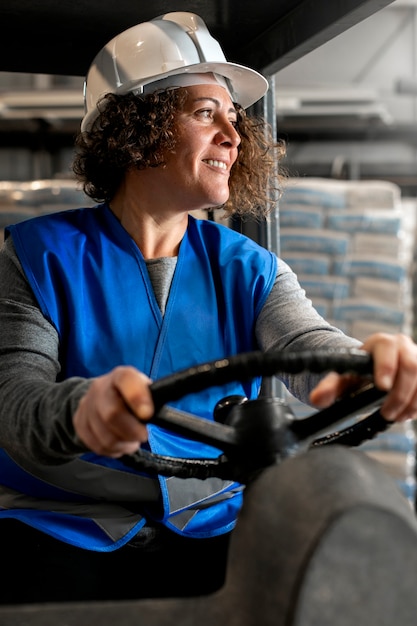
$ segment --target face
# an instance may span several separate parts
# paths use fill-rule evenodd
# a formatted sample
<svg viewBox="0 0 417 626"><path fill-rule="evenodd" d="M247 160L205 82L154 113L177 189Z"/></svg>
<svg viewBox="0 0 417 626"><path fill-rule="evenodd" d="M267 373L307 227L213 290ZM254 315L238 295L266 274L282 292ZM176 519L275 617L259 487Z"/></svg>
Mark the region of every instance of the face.
<svg viewBox="0 0 417 626"><path fill-rule="evenodd" d="M174 153L170 153L166 158L166 165L158 169L162 178L161 183L168 187L171 201L176 201L184 211L208 208L223 204L229 198L229 178L231 168L237 158L240 138L236 130L237 114L229 95L222 86L215 84L204 84L187 87L187 99L183 109L177 113L176 128L178 139Z"/></svg>

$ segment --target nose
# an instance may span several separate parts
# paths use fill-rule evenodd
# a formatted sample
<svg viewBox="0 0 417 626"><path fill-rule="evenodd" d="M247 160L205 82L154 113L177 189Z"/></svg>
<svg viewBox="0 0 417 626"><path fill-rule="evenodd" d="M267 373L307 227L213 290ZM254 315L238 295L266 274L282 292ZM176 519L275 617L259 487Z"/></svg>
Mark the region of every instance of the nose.
<svg viewBox="0 0 417 626"><path fill-rule="evenodd" d="M234 125L228 118L219 123L219 128L216 137L216 142L220 145L226 144L231 147L235 148L240 145L241 140L240 136L236 129Z"/></svg>

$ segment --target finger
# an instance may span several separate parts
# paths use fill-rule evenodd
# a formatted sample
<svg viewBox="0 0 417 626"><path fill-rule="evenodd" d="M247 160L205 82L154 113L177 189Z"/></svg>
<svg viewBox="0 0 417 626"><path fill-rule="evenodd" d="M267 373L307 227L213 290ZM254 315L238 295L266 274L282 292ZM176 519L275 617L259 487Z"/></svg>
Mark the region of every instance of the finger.
<svg viewBox="0 0 417 626"><path fill-rule="evenodd" d="M378 333L371 336L363 345L363 349L371 353L373 358L374 366L373 375L375 385L380 389L386 391L390 391L394 383L399 366L399 337L382 333Z"/></svg>
<svg viewBox="0 0 417 626"><path fill-rule="evenodd" d="M416 417L417 395L417 346L411 338L401 334L389 335L379 333L370 337L364 344L363 348L372 353L374 364L374 381L376 386L388 392L387 397L381 408L382 416L391 421L397 421Z"/></svg>
<svg viewBox="0 0 417 626"><path fill-rule="evenodd" d="M105 426L101 420L93 419L86 423L82 431L84 444L93 452L100 455L116 458L124 454L133 454L140 447L140 443L138 439L133 440L123 440L116 436Z"/></svg>
<svg viewBox="0 0 417 626"><path fill-rule="evenodd" d="M417 351L411 344L404 349L404 344L401 339L402 345L398 355L398 368L391 388L381 408L381 412L388 420L402 420L411 418L414 419L417 415Z"/></svg>
<svg viewBox="0 0 417 626"><path fill-rule="evenodd" d="M145 375L134 368L129 367L115 368L113 375L113 382L114 386L134 415L141 420L148 420L154 415L154 406L152 396L149 387L151 380Z"/></svg>
<svg viewBox="0 0 417 626"><path fill-rule="evenodd" d="M310 401L316 408L326 408L332 404L350 388L357 385L357 377L349 375L340 375L334 372L331 372L322 379L310 394Z"/></svg>
<svg viewBox="0 0 417 626"><path fill-rule="evenodd" d="M93 380L87 392L80 402L74 417L74 427L79 438L88 448L97 453L109 456L115 456L134 451L147 440L147 430L144 424L140 422L127 405L122 394L126 386L123 381L130 380L129 374L125 379L122 372L113 372ZM148 393L148 378L140 377L141 384ZM117 384L120 378L121 384Z"/></svg>

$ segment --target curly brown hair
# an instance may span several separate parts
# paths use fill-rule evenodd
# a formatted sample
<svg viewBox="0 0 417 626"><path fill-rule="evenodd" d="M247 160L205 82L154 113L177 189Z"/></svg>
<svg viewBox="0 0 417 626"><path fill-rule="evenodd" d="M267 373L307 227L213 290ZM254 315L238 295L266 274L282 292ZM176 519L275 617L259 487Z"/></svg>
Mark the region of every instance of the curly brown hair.
<svg viewBox="0 0 417 626"><path fill-rule="evenodd" d="M123 95L107 94L98 104L99 114L88 131L80 132L76 139L73 170L87 195L96 201L111 201L129 168L143 169L163 165L166 153L174 150L176 142L175 126L176 114L183 107L186 97L186 89L163 90L142 97L132 93ZM239 105L235 105L237 112L237 130L241 139L237 160L232 168L229 182L230 194L228 201L222 207L227 215L249 216L259 218L267 215L271 207L271 198L281 194L281 184L286 176L277 173L277 165L285 154L285 144L274 140L269 125L261 118L249 116Z"/></svg>

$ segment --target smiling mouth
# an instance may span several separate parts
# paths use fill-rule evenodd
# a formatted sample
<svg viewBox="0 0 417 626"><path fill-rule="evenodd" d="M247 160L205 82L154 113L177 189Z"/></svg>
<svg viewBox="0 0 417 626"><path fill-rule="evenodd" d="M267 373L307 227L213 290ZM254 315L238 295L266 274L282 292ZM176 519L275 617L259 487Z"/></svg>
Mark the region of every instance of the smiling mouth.
<svg viewBox="0 0 417 626"><path fill-rule="evenodd" d="M210 159L204 159L203 161L209 165L223 170L227 170L227 164L221 161Z"/></svg>

